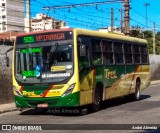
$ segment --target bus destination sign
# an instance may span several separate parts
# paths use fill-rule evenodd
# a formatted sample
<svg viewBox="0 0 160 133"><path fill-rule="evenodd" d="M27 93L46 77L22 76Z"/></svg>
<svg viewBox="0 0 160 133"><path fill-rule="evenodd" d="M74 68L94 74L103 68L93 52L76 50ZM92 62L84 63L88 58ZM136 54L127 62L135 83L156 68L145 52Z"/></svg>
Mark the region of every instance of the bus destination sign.
<svg viewBox="0 0 160 133"><path fill-rule="evenodd" d="M72 32L62 32L56 33L52 32L52 33L50 32L48 33L40 34L36 34L24 36L17 37L17 44L26 44L33 43L46 42L51 41L66 40L74 38L72 37Z"/></svg>

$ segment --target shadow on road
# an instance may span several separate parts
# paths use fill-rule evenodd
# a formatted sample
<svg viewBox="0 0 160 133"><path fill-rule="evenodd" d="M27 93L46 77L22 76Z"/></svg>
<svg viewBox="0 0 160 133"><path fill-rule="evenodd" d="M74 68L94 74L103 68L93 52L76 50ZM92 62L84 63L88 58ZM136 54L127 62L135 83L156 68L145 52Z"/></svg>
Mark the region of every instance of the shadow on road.
<svg viewBox="0 0 160 133"><path fill-rule="evenodd" d="M64 116L68 117L66 116L72 117L79 116L87 114L87 109L85 108L77 108L79 107L75 108L71 108L67 107L69 108L57 108L41 109L40 108L34 109L29 109L24 111L19 114L22 115L49 115L60 116Z"/></svg>
<svg viewBox="0 0 160 133"><path fill-rule="evenodd" d="M102 109L104 109L112 107L118 106L129 103L134 102L138 102L136 101L131 98L129 97L131 96L125 96L127 97L122 97L109 100L104 101L102 104ZM151 97L150 95L141 95L140 100L141 101L142 101Z"/></svg>
<svg viewBox="0 0 160 133"><path fill-rule="evenodd" d="M77 108L79 107L72 108L58 108L42 109L39 108L35 109L31 109L25 110L19 114L22 115L48 115L61 116L72 117L84 115L88 114L93 113L91 109L90 111L90 106L86 106ZM138 102L131 99L129 98L131 97L120 97L122 98L117 98L109 100L105 100L107 101L102 102L101 109L107 109L109 108L118 106L126 104L133 102ZM150 95L141 95L141 97L140 101L142 101L151 97Z"/></svg>
<svg viewBox="0 0 160 133"><path fill-rule="evenodd" d="M147 99L151 97L150 95L141 95L140 100L144 100Z"/></svg>

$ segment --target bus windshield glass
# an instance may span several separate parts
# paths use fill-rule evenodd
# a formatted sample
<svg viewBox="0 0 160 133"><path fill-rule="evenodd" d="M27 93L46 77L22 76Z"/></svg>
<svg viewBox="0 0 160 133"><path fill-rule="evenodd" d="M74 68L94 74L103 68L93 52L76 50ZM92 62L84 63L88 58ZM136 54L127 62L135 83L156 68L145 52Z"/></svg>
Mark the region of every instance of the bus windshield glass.
<svg viewBox="0 0 160 133"><path fill-rule="evenodd" d="M15 76L16 80L23 84L24 83L31 83L35 84L40 83L55 83L64 81L72 76L73 72L73 46L71 38L70 40L56 41L43 42L35 43L30 43L26 45L27 44L16 45L15 50Z"/></svg>

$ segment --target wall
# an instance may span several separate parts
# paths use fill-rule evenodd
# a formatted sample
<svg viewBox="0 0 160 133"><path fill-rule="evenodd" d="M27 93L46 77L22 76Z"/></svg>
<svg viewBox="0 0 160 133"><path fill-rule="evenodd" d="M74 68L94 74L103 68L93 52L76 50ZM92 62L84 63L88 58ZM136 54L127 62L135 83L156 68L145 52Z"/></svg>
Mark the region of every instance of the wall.
<svg viewBox="0 0 160 133"><path fill-rule="evenodd" d="M0 104L13 102L14 101L12 87L11 68L11 63L12 51L8 53L8 54L10 61L10 67L6 67L5 56L5 55L1 53L3 53L12 46L8 46L0 45Z"/></svg>
<svg viewBox="0 0 160 133"><path fill-rule="evenodd" d="M160 80L160 55L149 55L150 62L151 72L151 80Z"/></svg>

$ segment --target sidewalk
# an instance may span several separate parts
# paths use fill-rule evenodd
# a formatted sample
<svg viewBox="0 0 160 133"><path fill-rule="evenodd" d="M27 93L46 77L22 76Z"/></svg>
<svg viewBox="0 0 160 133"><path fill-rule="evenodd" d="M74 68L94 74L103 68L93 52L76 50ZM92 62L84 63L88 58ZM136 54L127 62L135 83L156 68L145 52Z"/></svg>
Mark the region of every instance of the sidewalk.
<svg viewBox="0 0 160 133"><path fill-rule="evenodd" d="M154 80L156 81L151 81L151 85L155 85L160 84L160 80Z"/></svg>
<svg viewBox="0 0 160 133"><path fill-rule="evenodd" d="M19 109L15 107L15 103L14 102L12 103L4 104L0 105L0 114L4 113L18 110Z"/></svg>
<svg viewBox="0 0 160 133"><path fill-rule="evenodd" d="M7 112L15 111L19 109L15 107L15 103L14 102L12 103L4 104L0 105L0 114ZM155 85L160 84L160 80L155 80L157 81L151 81L151 85Z"/></svg>

